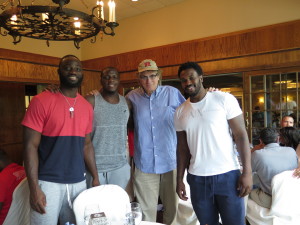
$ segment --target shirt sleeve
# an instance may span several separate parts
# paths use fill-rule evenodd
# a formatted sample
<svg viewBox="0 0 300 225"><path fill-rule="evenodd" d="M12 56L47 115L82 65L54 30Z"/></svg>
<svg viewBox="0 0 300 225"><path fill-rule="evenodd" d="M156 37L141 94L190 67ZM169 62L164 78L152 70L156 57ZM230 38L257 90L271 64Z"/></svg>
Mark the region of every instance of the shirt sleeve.
<svg viewBox="0 0 300 225"><path fill-rule="evenodd" d="M232 95L228 93L226 93L225 98L225 102L226 116L227 120L229 120L242 114L242 111L236 98Z"/></svg>
<svg viewBox="0 0 300 225"><path fill-rule="evenodd" d="M174 126L176 131L178 132L183 131L181 124L181 122L179 118L179 112L178 107L174 114Z"/></svg>
<svg viewBox="0 0 300 225"><path fill-rule="evenodd" d="M44 125L44 123L46 115L45 110L39 99L36 97L34 97L30 103L26 113L22 122L22 126L23 125L41 133L42 133Z"/></svg>
<svg viewBox="0 0 300 225"><path fill-rule="evenodd" d="M179 105L177 106L179 106L186 101L186 100L183 95L182 95L180 91L177 91L178 95L178 99Z"/></svg>

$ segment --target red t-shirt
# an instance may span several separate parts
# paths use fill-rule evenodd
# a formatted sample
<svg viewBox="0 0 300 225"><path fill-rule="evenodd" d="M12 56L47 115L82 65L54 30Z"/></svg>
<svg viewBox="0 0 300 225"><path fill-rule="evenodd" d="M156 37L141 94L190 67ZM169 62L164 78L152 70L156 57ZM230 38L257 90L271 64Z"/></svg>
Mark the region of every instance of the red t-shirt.
<svg viewBox="0 0 300 225"><path fill-rule="evenodd" d="M85 178L84 148L86 135L92 132L93 112L92 106L79 94L74 98L65 97L60 93L53 93L47 91L35 96L30 103L29 107L22 122L23 125L41 133L41 140L38 147L39 164L38 179L44 181L67 184L75 183L83 181ZM74 109L72 117L69 110L69 109L72 105Z"/></svg>
<svg viewBox="0 0 300 225"><path fill-rule="evenodd" d="M23 167L15 163L12 163L5 167L0 174L0 202L2 202L3 203L2 208L0 211L0 225L2 225L6 217L12 202L12 199L13 193L15 189L18 185L26 176L25 172Z"/></svg>

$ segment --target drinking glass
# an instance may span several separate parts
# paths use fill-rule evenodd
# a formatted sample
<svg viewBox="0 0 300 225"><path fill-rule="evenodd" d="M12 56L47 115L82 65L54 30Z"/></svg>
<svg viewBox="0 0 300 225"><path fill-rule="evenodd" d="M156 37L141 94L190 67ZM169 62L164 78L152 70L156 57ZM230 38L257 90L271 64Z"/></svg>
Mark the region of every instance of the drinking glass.
<svg viewBox="0 0 300 225"><path fill-rule="evenodd" d="M100 212L99 207L99 205L97 204L89 204L91 205L86 205L84 213L84 219L85 225L91 225L89 224L90 220L91 214L98 213Z"/></svg>
<svg viewBox="0 0 300 225"><path fill-rule="evenodd" d="M126 224L129 225L139 225L141 223L142 219L142 211L139 203L135 202L132 202L131 205L131 212L127 213L126 216Z"/></svg>

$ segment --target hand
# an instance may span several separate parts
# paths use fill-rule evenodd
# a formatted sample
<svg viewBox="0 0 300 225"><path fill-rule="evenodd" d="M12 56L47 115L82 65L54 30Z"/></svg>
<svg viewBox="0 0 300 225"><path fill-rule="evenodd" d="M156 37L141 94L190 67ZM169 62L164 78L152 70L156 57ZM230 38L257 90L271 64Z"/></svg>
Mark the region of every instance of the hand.
<svg viewBox="0 0 300 225"><path fill-rule="evenodd" d="M100 186L100 182L98 178L94 179L93 179L92 183L92 187L99 186Z"/></svg>
<svg viewBox="0 0 300 225"><path fill-rule="evenodd" d="M177 181L177 184L176 191L179 198L185 201L187 201L188 197L187 198L186 194L185 183L184 185L183 181Z"/></svg>
<svg viewBox="0 0 300 225"><path fill-rule="evenodd" d="M298 178L299 180L300 176L300 167L299 167L295 169L293 175L293 177Z"/></svg>
<svg viewBox="0 0 300 225"><path fill-rule="evenodd" d="M237 189L239 192L239 197L244 197L250 193L252 188L253 181L252 180L252 174L250 173L246 173L248 174L242 174L239 179Z"/></svg>
<svg viewBox="0 0 300 225"><path fill-rule="evenodd" d="M41 214L45 214L46 212L45 208L46 206L46 197L43 191L38 187L35 191L30 191L30 200L31 208Z"/></svg>
<svg viewBox="0 0 300 225"><path fill-rule="evenodd" d="M93 90L89 92L88 95L91 95L96 96L100 94L99 90Z"/></svg>
<svg viewBox="0 0 300 225"><path fill-rule="evenodd" d="M59 91L60 90L58 85L56 84L50 84L43 90L45 91L49 91L53 93L58 93Z"/></svg>
<svg viewBox="0 0 300 225"><path fill-rule="evenodd" d="M214 87L210 87L206 89L208 90L206 91L210 92L219 91L219 89Z"/></svg>

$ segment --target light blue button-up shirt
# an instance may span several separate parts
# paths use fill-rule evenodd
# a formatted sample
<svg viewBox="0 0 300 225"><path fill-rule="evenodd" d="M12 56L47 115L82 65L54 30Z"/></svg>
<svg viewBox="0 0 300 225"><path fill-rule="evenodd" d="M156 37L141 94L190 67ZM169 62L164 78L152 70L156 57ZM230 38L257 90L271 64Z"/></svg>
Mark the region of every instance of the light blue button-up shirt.
<svg viewBox="0 0 300 225"><path fill-rule="evenodd" d="M174 126L174 114L177 107L183 103L185 99L179 91L178 89L170 86L158 86L158 88L149 96L145 93L143 89L139 88L132 91L125 97L131 101L133 108L134 130L134 159L136 167L144 173L153 173L160 174L168 172L176 168L176 144L177 146L176 132Z"/></svg>

